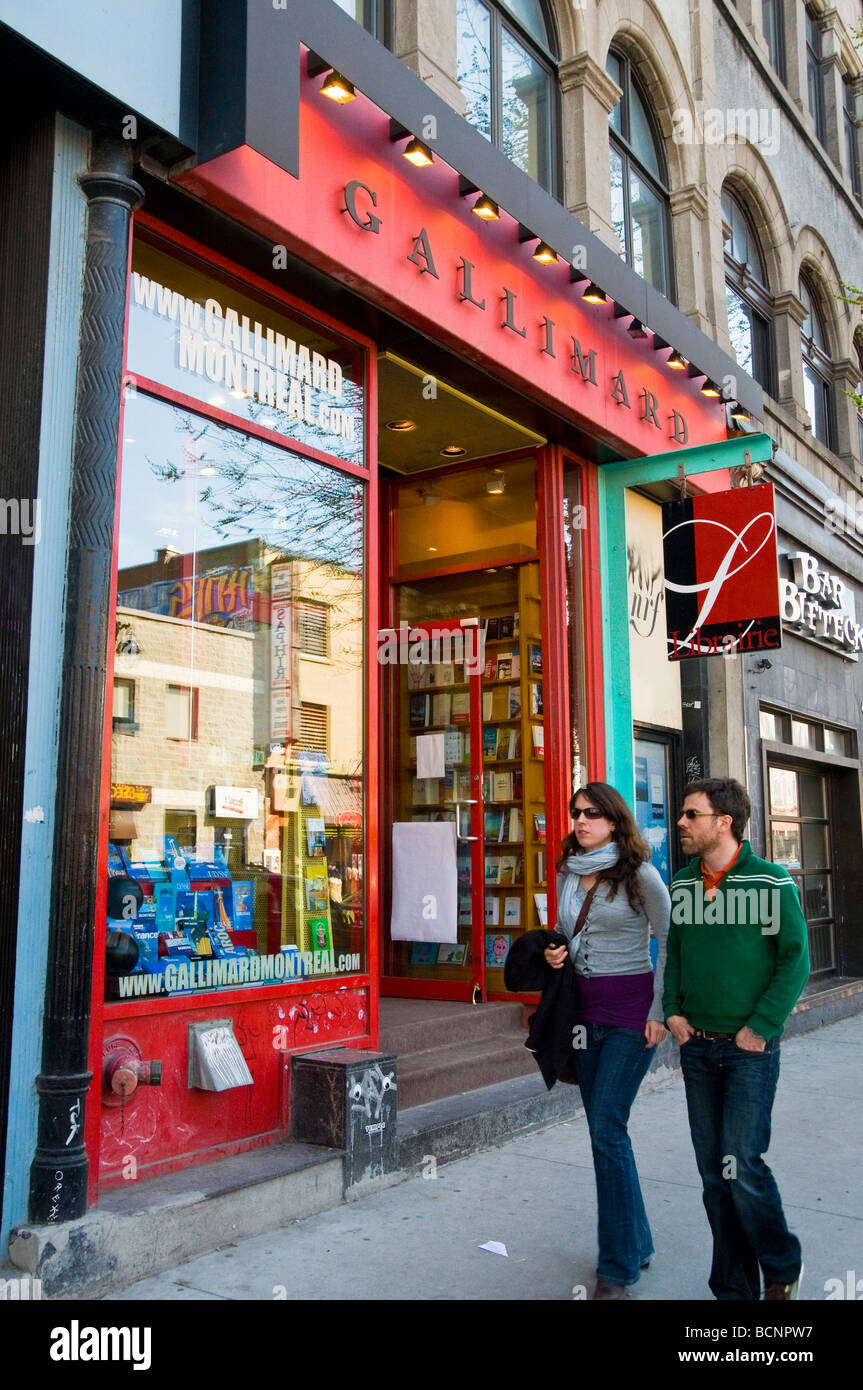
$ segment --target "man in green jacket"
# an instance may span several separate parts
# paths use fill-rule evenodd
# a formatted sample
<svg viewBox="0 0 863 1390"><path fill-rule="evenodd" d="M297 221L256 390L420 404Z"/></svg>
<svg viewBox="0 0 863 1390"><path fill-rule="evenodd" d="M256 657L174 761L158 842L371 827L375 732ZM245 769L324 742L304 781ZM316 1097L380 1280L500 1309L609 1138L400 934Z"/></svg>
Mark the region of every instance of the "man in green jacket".
<svg viewBox="0 0 863 1390"><path fill-rule="evenodd" d="M666 1024L680 1045L691 1133L714 1243L710 1287L718 1300L759 1300L763 1271L766 1300L796 1299L802 1269L800 1242L787 1226L776 1182L762 1157L770 1142L771 1113L779 1072L779 1037L810 973L807 928L795 884L785 869L755 856L742 834L752 808L744 787L732 778L702 780L688 784L678 825L683 852L696 857L673 880L663 1003Z"/></svg>

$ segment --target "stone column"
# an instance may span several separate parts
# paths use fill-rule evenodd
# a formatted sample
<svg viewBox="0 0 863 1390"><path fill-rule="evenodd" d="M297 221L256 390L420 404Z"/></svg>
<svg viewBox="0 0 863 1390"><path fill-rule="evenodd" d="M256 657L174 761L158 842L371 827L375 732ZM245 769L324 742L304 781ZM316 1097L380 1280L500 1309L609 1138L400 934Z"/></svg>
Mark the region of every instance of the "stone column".
<svg viewBox="0 0 863 1390"><path fill-rule="evenodd" d="M455 0L406 0L395 7L394 54L425 82L445 101L463 116L465 110L465 102L457 80L457 25Z"/></svg>
<svg viewBox="0 0 863 1390"><path fill-rule="evenodd" d="M861 377L861 367L859 362L852 358L845 358L833 362L834 407L836 435L834 452L854 470L859 471L863 468L863 460L858 461L859 444L858 411L856 403L847 393L857 391Z"/></svg>
<svg viewBox="0 0 863 1390"><path fill-rule="evenodd" d="M143 189L130 177L132 147L114 134L93 137L89 171L79 179L88 207L69 526L63 678L60 714L51 918L45 996L42 1067L36 1082L39 1099L37 1146L31 1168L30 1221L49 1224L81 1217L86 1209L88 1162L84 1141L85 1104L91 1077L88 1060L106 672L129 241L131 214L143 199Z"/></svg>
<svg viewBox="0 0 863 1390"><path fill-rule="evenodd" d="M839 169L844 169L846 162L844 151L845 142L844 131L843 85L844 61L841 56L841 40L839 30L839 17L835 8L824 12L822 28L822 80L825 126L825 148Z"/></svg>
<svg viewBox="0 0 863 1390"><path fill-rule="evenodd" d="M608 124L609 114L622 96L621 90L603 68L585 51L563 62L558 69L562 114L562 142L564 154L564 204L591 231L617 252L622 249L611 219Z"/></svg>
<svg viewBox="0 0 863 1390"><path fill-rule="evenodd" d="M711 281L709 249L706 245L708 200L701 188L695 183L673 190L670 195L673 247L677 285L677 302L679 310L688 317L700 331L709 336L718 337L722 331L722 322L717 311L713 316L708 311L707 295Z"/></svg>
<svg viewBox="0 0 863 1390"><path fill-rule="evenodd" d="M806 318L806 307L794 291L786 291L776 296L774 303L774 326L777 378L777 401L795 420L803 428L809 427L809 417L804 404L804 388L800 330Z"/></svg>

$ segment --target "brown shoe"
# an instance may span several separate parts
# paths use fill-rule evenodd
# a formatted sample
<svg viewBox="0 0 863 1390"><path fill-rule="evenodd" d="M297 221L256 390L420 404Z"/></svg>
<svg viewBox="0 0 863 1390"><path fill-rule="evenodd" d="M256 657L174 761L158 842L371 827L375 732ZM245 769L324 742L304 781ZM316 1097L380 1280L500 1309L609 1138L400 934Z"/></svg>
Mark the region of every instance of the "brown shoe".
<svg viewBox="0 0 863 1390"><path fill-rule="evenodd" d="M803 1264L795 1281L790 1284L766 1284L763 1297L764 1301L793 1301L799 1299L799 1289L803 1273Z"/></svg>
<svg viewBox="0 0 863 1390"><path fill-rule="evenodd" d="M620 1300L628 1298L625 1286L599 1279L597 1282L595 1290L593 1294L593 1301L603 1301Z"/></svg>

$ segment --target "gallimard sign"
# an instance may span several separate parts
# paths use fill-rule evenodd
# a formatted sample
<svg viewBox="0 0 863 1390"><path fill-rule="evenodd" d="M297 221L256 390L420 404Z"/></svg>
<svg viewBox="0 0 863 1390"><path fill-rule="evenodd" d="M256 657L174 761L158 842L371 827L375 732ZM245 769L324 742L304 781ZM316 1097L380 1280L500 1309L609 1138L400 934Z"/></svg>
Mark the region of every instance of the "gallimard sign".
<svg viewBox="0 0 863 1390"><path fill-rule="evenodd" d="M163 972L156 974L144 973L119 977L119 998L125 998L227 988L320 976L359 972L361 967L360 953L339 953L329 950L305 951L287 950L282 952L260 956L209 958L196 961L179 960L166 965Z"/></svg>

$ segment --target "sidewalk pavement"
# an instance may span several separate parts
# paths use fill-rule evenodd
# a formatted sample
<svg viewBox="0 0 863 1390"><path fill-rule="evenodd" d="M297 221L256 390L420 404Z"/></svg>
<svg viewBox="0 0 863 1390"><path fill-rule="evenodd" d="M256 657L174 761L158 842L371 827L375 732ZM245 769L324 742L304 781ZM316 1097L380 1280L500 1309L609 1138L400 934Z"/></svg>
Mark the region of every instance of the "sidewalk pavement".
<svg viewBox="0 0 863 1390"><path fill-rule="evenodd" d="M262 1236L232 1244L106 1296L109 1301L248 1300L572 1300L574 1285L589 1299L595 1275L595 1189L586 1120L583 1116L435 1169L433 1153L422 1165L427 1173ZM863 1184L859 1178L863 1135L863 1014L784 1042L768 1161L778 1182L789 1226L801 1239L806 1264L801 1299L818 1300L839 1296L863 1298ZM633 1107L630 1130L657 1253L654 1265L628 1293L633 1300L713 1300L707 1285L711 1244L689 1135L682 1078L676 1071L651 1089L646 1081ZM479 1248L491 1240L506 1246L506 1257Z"/></svg>

